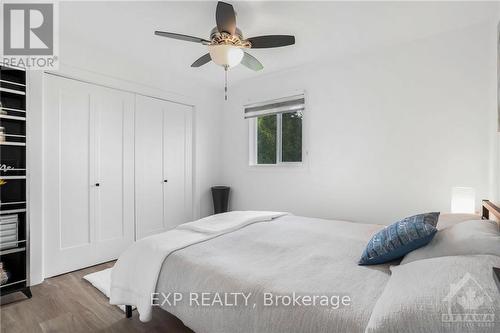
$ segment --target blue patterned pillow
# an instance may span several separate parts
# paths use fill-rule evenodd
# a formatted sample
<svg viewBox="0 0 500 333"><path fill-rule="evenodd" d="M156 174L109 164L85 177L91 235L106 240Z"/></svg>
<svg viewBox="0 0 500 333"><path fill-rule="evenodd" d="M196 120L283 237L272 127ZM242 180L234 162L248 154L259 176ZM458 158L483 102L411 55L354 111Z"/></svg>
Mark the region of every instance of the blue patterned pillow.
<svg viewBox="0 0 500 333"><path fill-rule="evenodd" d="M429 243L437 232L436 227L440 213L435 212L431 213L421 214L405 218L386 227L374 235L369 242L362 255L359 261L359 265L381 264L401 257L410 252Z"/></svg>

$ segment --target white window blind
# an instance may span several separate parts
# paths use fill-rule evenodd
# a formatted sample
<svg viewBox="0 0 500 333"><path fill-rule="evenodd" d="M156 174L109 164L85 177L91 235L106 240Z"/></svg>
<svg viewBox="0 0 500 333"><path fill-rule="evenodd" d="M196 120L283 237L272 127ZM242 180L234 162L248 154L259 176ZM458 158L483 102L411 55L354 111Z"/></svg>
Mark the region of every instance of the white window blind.
<svg viewBox="0 0 500 333"><path fill-rule="evenodd" d="M278 114L283 113L304 111L305 107L304 95L297 95L299 96L294 96L267 102L249 105L244 106L244 117L245 119L258 117L266 115Z"/></svg>

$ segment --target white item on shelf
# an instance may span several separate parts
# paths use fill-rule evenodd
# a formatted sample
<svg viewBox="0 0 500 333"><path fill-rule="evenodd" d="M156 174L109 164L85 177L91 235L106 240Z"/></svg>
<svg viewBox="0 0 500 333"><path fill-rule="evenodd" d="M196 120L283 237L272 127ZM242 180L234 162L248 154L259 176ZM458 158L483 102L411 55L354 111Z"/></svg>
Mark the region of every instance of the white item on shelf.
<svg viewBox="0 0 500 333"><path fill-rule="evenodd" d="M1 102L0 103L0 115L7 115L7 111L3 110L3 106Z"/></svg>
<svg viewBox="0 0 500 333"><path fill-rule="evenodd" d="M17 247L18 235L18 217L17 213L12 215L0 215L0 250L8 249L12 248Z"/></svg>

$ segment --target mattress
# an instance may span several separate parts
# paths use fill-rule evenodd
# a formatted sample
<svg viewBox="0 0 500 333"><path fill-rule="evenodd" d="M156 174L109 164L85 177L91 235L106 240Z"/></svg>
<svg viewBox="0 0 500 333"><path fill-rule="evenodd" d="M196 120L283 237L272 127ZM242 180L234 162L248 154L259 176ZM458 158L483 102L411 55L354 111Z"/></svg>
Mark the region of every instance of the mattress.
<svg viewBox="0 0 500 333"><path fill-rule="evenodd" d="M384 226L292 216L284 216L267 223L257 223L236 231L185 248L170 254L163 264L156 287L157 292L167 300L160 306L180 319L197 333L210 332L364 332L374 306L390 277L389 265L358 266L357 262L370 237ZM239 293L248 296L247 303L240 296L237 306L231 296L222 302L213 302L219 298ZM182 296L182 300L174 304L168 296L171 292ZM309 299L316 299L315 306L304 301ZM294 297L300 301L293 304L287 304ZM204 303L199 301L206 294L208 302Z"/></svg>

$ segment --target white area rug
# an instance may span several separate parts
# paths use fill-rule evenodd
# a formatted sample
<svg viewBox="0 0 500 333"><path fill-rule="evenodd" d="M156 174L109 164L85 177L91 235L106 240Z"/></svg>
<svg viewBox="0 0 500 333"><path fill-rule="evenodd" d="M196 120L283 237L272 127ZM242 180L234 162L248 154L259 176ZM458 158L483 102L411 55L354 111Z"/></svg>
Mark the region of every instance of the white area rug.
<svg viewBox="0 0 500 333"><path fill-rule="evenodd" d="M111 274L112 268L109 268L104 270L92 273L84 276L83 278L89 282L109 299L110 295ZM119 305L118 307L125 312L125 305ZM135 309L135 307L132 308Z"/></svg>

